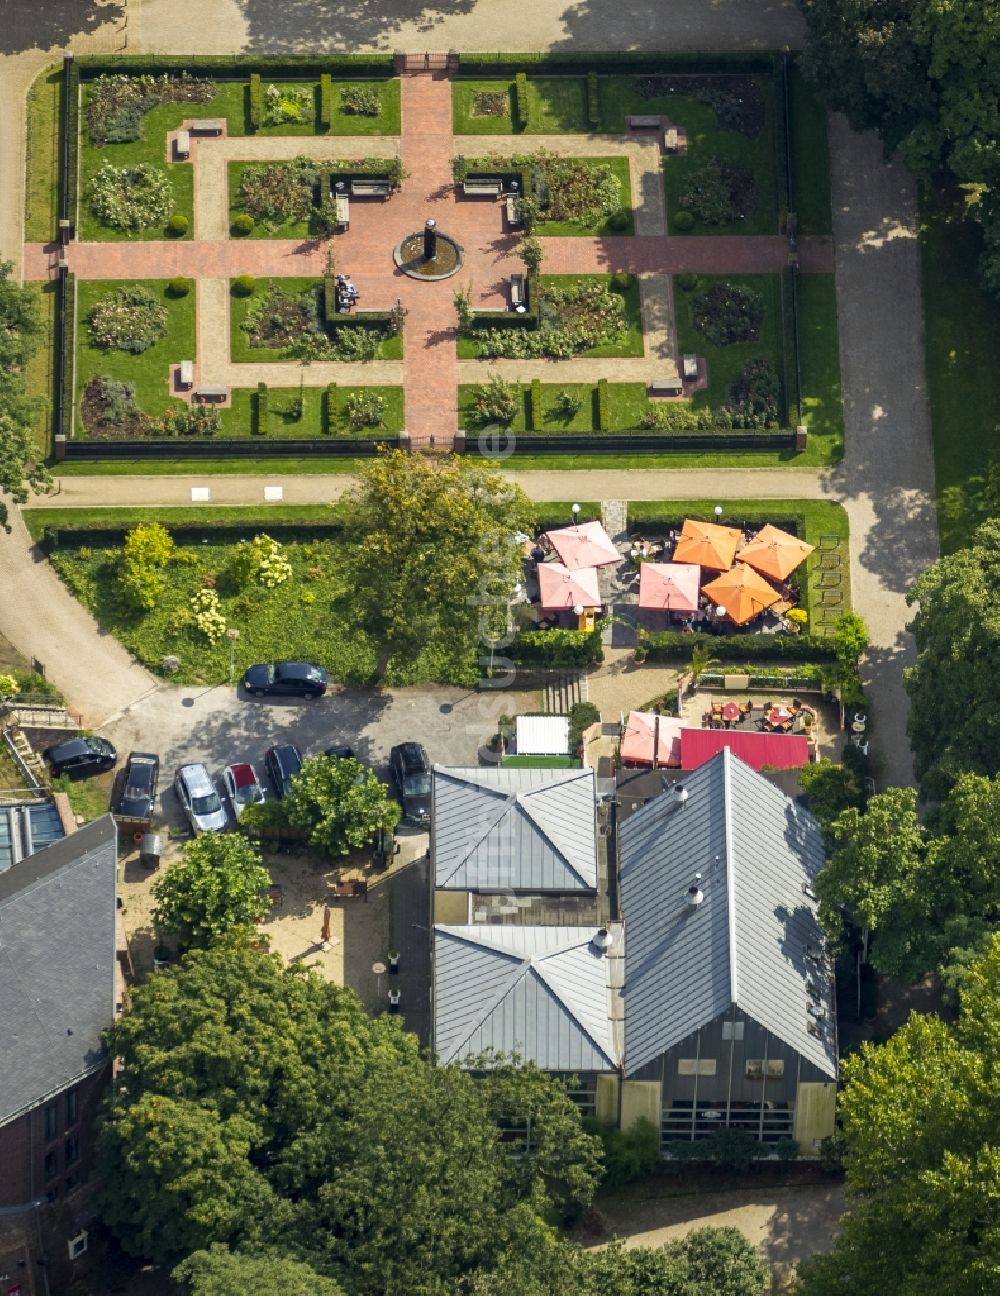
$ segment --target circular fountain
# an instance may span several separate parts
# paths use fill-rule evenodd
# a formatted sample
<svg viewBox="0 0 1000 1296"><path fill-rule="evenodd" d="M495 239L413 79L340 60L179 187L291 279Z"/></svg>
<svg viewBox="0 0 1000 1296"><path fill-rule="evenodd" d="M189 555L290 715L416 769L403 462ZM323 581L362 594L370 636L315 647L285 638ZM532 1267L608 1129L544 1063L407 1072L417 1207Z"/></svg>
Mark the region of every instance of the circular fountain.
<svg viewBox="0 0 1000 1296"><path fill-rule="evenodd" d="M396 247L393 254L395 264L406 275L417 280L432 281L446 279L461 269L464 259L463 249L454 239L438 230L436 221L432 218L426 221L424 229L405 236Z"/></svg>

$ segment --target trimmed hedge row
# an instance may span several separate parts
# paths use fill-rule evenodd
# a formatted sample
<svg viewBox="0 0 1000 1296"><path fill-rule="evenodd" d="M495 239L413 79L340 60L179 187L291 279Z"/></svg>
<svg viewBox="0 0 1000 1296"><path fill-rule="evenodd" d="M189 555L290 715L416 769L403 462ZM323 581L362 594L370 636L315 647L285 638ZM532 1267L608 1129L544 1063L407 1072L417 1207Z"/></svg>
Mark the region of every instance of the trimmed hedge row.
<svg viewBox="0 0 1000 1296"><path fill-rule="evenodd" d="M66 217L75 223L77 210L79 137L80 133L79 111L80 107L80 76L77 59L70 63L64 87L63 108L63 135L60 152L60 163L65 168L58 182L62 185L62 177L65 176L65 190L64 195ZM58 231L52 230L54 238Z"/></svg>
<svg viewBox="0 0 1000 1296"><path fill-rule="evenodd" d="M322 433L326 436L333 435L335 431L337 384L331 383L326 386L322 397L321 408L321 421Z"/></svg>
<svg viewBox="0 0 1000 1296"><path fill-rule="evenodd" d="M249 79L249 125L252 131L261 128L263 120L263 93L260 73L252 72Z"/></svg>
<svg viewBox="0 0 1000 1296"><path fill-rule="evenodd" d="M324 321L328 326L336 313L336 282L334 274L323 274L323 299Z"/></svg>
<svg viewBox="0 0 1000 1296"><path fill-rule="evenodd" d="M602 630L596 627L593 631L556 630L523 632L516 637L507 651L507 656L515 665L561 667L583 667L603 662Z"/></svg>
<svg viewBox="0 0 1000 1296"><path fill-rule="evenodd" d="M55 427L54 431L65 436L68 442L73 433L75 405L75 390L74 375L76 320L75 280L72 272L67 271L63 280L63 291L60 301L62 335L61 400L59 426Z"/></svg>
<svg viewBox="0 0 1000 1296"><path fill-rule="evenodd" d="M742 663L757 660L779 659L793 662L828 661L837 660L831 638L806 634L792 635L755 635L709 636L668 631L644 633L642 643L648 648L648 659L659 661L689 660L697 647L708 643L713 657L721 661Z"/></svg>
<svg viewBox="0 0 1000 1296"><path fill-rule="evenodd" d="M543 421L541 380L536 378L531 380L529 400L529 422L532 430L541 430L543 426Z"/></svg>
<svg viewBox="0 0 1000 1296"><path fill-rule="evenodd" d="M297 439L267 438L220 438L193 440L176 438L157 440L148 438L111 440L103 439L69 441L66 448L66 460L74 462L105 460L109 461L180 460L233 460L259 458L300 458L371 457L378 453L380 446L399 447L399 435L392 434L362 439L353 437Z"/></svg>
<svg viewBox="0 0 1000 1296"><path fill-rule="evenodd" d="M333 111L333 87L332 78L329 73L322 73L320 77L320 90L318 123L321 128L328 129L332 125Z"/></svg>
<svg viewBox="0 0 1000 1296"><path fill-rule="evenodd" d="M600 108L600 100L598 76L596 72L588 72L587 77L587 110L588 124L591 130L600 131L602 123Z"/></svg>
<svg viewBox="0 0 1000 1296"><path fill-rule="evenodd" d="M526 74L518 71L515 75L514 90L514 123L515 130L526 130L530 120L530 106L528 94L528 87Z"/></svg>
<svg viewBox="0 0 1000 1296"><path fill-rule="evenodd" d="M595 52L579 51L555 52L474 52L461 54L458 75L472 77L482 74L515 74L527 67L533 72L565 73L575 71L611 74L641 69L680 74L751 72L775 73L780 65L780 55L748 52L721 52L715 53L637 50Z"/></svg>
<svg viewBox="0 0 1000 1296"><path fill-rule="evenodd" d="M257 435L266 436L269 430L269 411L268 388L265 383L259 382L255 393L254 410L254 429Z"/></svg>
<svg viewBox="0 0 1000 1296"><path fill-rule="evenodd" d="M394 55L374 53L326 55L319 59L314 55L247 56L243 55L135 55L113 56L101 55L79 56L75 61L84 80L90 80L105 74L197 72L203 74L213 74L214 79L245 80L251 66L261 75L278 76L284 73L296 79L315 79L326 73L344 72L356 77L391 77L395 76Z"/></svg>
<svg viewBox="0 0 1000 1296"><path fill-rule="evenodd" d="M608 384L607 379L599 379L597 384L596 427L597 431L611 431L611 421L609 405Z"/></svg>

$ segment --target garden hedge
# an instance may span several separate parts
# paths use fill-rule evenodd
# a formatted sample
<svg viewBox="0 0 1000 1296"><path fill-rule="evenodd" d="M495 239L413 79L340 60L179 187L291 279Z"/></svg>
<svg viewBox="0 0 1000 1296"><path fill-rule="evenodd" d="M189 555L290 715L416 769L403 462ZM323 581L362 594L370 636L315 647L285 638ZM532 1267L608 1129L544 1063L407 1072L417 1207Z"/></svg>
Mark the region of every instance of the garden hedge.
<svg viewBox="0 0 1000 1296"><path fill-rule="evenodd" d="M320 77L320 92L318 125L324 129L328 129L332 126L333 112L333 87L332 78L329 73L322 73Z"/></svg>
<svg viewBox="0 0 1000 1296"><path fill-rule="evenodd" d="M648 648L648 660L663 661L689 660L698 646L707 646L712 656L720 661L744 663L754 660L778 660L807 663L813 661L831 661L836 659L832 638L805 634L791 635L741 635L719 636L664 631L644 633L642 643Z"/></svg>
<svg viewBox="0 0 1000 1296"><path fill-rule="evenodd" d="M607 379L599 379L597 385L597 431L610 431L611 423L609 406L608 383Z"/></svg>
<svg viewBox="0 0 1000 1296"><path fill-rule="evenodd" d="M529 403L529 417L530 427L534 430L541 430L543 426L541 379L536 378L531 380Z"/></svg>
<svg viewBox="0 0 1000 1296"><path fill-rule="evenodd" d="M254 429L258 436L267 436L269 428L268 388L265 383L259 381L255 396Z"/></svg>
<svg viewBox="0 0 1000 1296"><path fill-rule="evenodd" d="M148 438L74 440L67 443L65 460L72 462L115 461L141 462L145 460L228 460L271 458L293 458L372 457L384 446L398 448L398 434L361 438L350 437L297 439L285 438L216 438L196 440L173 438L164 440Z"/></svg>
<svg viewBox="0 0 1000 1296"><path fill-rule="evenodd" d="M596 72L589 72L587 76L587 110L588 124L591 130L598 132L601 128L602 122L600 108L600 100L598 76Z"/></svg>
<svg viewBox="0 0 1000 1296"><path fill-rule="evenodd" d="M458 75L470 77L507 74L515 75L526 67L533 73L595 72L607 74L624 73L639 69L664 73L712 74L755 73L776 74L780 66L780 55L744 52L670 52L642 50L599 52L574 51L560 52L473 52L460 54Z"/></svg>
<svg viewBox="0 0 1000 1296"><path fill-rule="evenodd" d="M557 630L521 632L507 650L506 655L515 665L561 667L584 667L603 662L602 629L596 628L592 631Z"/></svg>
<svg viewBox="0 0 1000 1296"><path fill-rule="evenodd" d="M222 80L246 80L251 66L261 75L278 78L284 75L292 79L316 79L324 73L344 73L356 77L393 77L395 73L393 53L373 53L326 55L320 58L313 55L248 56L244 55L129 55L117 56L99 55L79 56L75 61L82 78L88 80L104 75L139 73L181 73L185 71Z"/></svg>
<svg viewBox="0 0 1000 1296"><path fill-rule="evenodd" d="M263 118L263 93L260 73L252 72L249 79L249 125L251 130L257 130L262 126Z"/></svg>
<svg viewBox="0 0 1000 1296"><path fill-rule="evenodd" d="M77 59L70 63L63 91L62 107L63 111L63 137L61 141L60 160L63 170L59 180L62 203L60 208L61 216L75 222L78 200L79 167L78 163L79 145L79 123L80 77ZM58 233L54 229L53 238Z"/></svg>
<svg viewBox="0 0 1000 1296"><path fill-rule="evenodd" d="M321 425L323 434L327 436L334 434L336 427L336 402L337 386L334 382L326 386L323 394L321 411L322 415Z"/></svg>
<svg viewBox="0 0 1000 1296"><path fill-rule="evenodd" d="M65 436L68 442L73 433L75 406L75 373L76 303L75 280L73 273L67 271L63 277L59 305L62 333L61 378L61 402L59 424L54 431Z"/></svg>
<svg viewBox="0 0 1000 1296"><path fill-rule="evenodd" d="M328 326L336 315L336 282L334 274L323 274L323 301L324 321Z"/></svg>
<svg viewBox="0 0 1000 1296"><path fill-rule="evenodd" d="M530 105L528 95L528 87L526 74L518 71L515 75L514 90L514 126L516 130L526 130L530 120Z"/></svg>

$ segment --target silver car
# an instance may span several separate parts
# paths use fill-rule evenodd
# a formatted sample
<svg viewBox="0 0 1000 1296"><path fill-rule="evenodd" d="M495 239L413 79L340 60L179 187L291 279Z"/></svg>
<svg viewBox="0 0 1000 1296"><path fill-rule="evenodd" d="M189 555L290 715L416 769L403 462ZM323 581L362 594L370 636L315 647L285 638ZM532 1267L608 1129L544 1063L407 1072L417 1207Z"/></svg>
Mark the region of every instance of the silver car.
<svg viewBox="0 0 1000 1296"><path fill-rule="evenodd" d="M228 815L205 765L198 763L180 766L175 773L174 786L178 798L195 834L206 832L219 832L228 828Z"/></svg>

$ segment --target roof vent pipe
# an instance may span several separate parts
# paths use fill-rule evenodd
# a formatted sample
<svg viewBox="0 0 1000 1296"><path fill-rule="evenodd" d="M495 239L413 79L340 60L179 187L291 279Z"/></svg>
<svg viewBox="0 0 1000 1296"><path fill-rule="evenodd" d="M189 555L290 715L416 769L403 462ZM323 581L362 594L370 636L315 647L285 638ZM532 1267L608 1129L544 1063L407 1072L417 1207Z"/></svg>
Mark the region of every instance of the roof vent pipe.
<svg viewBox="0 0 1000 1296"><path fill-rule="evenodd" d="M700 885L702 878L701 872L695 874L694 882L688 889L686 895L687 902L690 906L695 907L700 906L704 900L704 894Z"/></svg>
<svg viewBox="0 0 1000 1296"><path fill-rule="evenodd" d="M613 944L613 938L608 929L605 926L596 932L590 943L598 954L603 955L608 952Z"/></svg>
<svg viewBox="0 0 1000 1296"><path fill-rule="evenodd" d="M689 795L688 791L682 783L676 783L673 789L673 795L675 802L678 807L682 807L688 799Z"/></svg>

